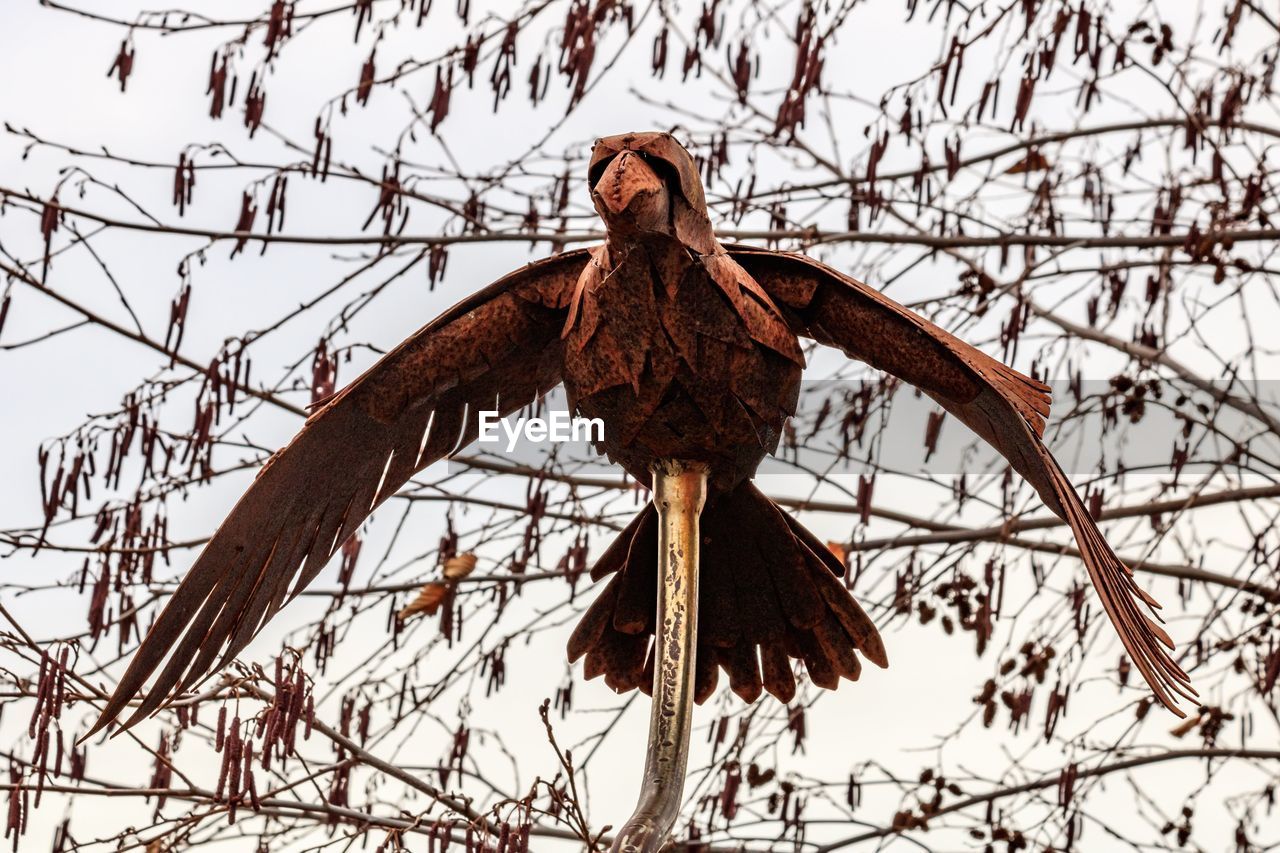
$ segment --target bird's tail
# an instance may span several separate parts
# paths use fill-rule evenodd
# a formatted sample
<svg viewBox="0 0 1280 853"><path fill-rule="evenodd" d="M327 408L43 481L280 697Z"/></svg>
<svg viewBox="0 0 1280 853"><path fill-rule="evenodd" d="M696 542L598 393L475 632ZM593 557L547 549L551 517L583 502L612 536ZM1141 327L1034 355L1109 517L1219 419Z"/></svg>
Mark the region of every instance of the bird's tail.
<svg viewBox="0 0 1280 853"><path fill-rule="evenodd" d="M803 660L812 682L834 690L842 677L855 681L862 670L856 652L882 668L887 665L883 644L874 624L840 581L845 566L815 537L747 480L729 493L711 496L700 520L701 543L697 663L695 699L700 704L713 694L721 667L727 673L732 690L749 703L759 697L762 688L784 702L792 700L796 688L790 658ZM653 680L653 643L657 588L657 515L651 503L622 531L592 569L593 580L613 576L583 616L568 642L570 662L585 656L585 678L605 675L606 684L620 693L638 688L650 694Z"/></svg>

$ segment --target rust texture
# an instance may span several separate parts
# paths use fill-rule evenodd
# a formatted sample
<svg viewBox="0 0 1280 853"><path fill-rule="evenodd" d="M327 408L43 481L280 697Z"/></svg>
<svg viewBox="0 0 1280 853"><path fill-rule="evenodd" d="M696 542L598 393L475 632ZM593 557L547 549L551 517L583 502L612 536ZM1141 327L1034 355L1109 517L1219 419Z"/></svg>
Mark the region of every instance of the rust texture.
<svg viewBox="0 0 1280 853"><path fill-rule="evenodd" d="M130 724L230 660L287 601L311 580L371 511L417 471L472 440L479 408L512 412L562 381L580 414L605 420L604 452L643 483L657 460L700 462L708 470L695 694L705 701L723 669L734 691L750 702L764 689L786 702L796 691L791 660L802 660L813 682L828 688L859 675L861 657L884 666L885 651L874 625L837 579L845 567L814 537L749 482L761 458L776 449L784 421L794 410L804 361L796 335L808 336L921 388L1003 454L1072 530L1103 605L1133 661L1161 702L1178 714L1178 697L1195 698L1187 676L1168 654L1173 644L1147 610L1157 606L1111 549L1041 438L1050 403L1048 387L1013 370L865 285L804 256L720 244L715 240L694 160L669 133L635 133L599 140L587 174L593 201L609 233L605 244L533 263L471 296L406 340L357 380L318 407L296 439L269 462L208 544L150 631L98 723L112 721L160 670ZM600 558L592 576L613 575L573 634L568 653L617 690L652 688L658 525L648 507Z"/></svg>

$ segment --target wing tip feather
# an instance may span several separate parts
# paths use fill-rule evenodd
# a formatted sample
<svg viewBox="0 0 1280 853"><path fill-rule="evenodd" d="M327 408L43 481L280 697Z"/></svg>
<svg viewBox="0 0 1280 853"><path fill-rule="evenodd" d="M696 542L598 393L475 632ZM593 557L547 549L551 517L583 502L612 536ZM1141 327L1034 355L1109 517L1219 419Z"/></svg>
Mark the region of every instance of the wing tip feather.
<svg viewBox="0 0 1280 853"><path fill-rule="evenodd" d="M1170 636L1149 616L1139 609L1137 601L1159 608L1154 598L1135 583L1131 571L1109 546L1061 469L1041 444L1041 450L1067 521L1076 538L1084 564L1106 612L1128 655L1161 705L1179 717L1187 716L1178 703L1182 699L1194 702L1199 696L1191 682L1191 678L1169 654L1176 646Z"/></svg>

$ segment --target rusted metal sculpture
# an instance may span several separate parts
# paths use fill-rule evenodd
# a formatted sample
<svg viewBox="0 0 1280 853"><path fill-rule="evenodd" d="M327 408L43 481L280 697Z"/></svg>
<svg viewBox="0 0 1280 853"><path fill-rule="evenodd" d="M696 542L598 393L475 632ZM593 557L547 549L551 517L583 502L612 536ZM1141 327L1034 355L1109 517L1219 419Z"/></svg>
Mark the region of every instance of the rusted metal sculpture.
<svg viewBox="0 0 1280 853"><path fill-rule="evenodd" d="M999 451L1071 528L1100 599L1132 660L1159 700L1178 715L1177 698L1196 696L1187 676L1168 654L1173 642L1141 606L1159 607L1111 550L1041 438L1050 403L1049 388L991 358L865 285L802 255L721 245L715 240L694 161L668 133L636 133L599 140L588 173L593 201L608 230L605 244L533 263L467 298L420 330L312 414L295 440L269 461L206 547L144 640L96 726L100 729L124 710L158 669L160 674L125 724L131 725L238 654L267 620L312 579L374 508L418 471L474 440L479 409L515 412L561 381L579 413L605 422L602 450L641 482L654 485L659 509L647 506L599 558L592 577L613 576L585 614L569 642L569 655L617 691L655 690L654 724L641 807L616 841L616 850L656 850L677 814L687 752L690 700L705 701L724 668L734 693L751 703L764 689L786 703L795 693L792 658L803 660L811 682L826 688L859 676L861 656L883 667L887 661L876 627L838 579L844 567L816 538L754 487L750 479L795 410L803 362L797 335L808 336L917 386Z"/></svg>

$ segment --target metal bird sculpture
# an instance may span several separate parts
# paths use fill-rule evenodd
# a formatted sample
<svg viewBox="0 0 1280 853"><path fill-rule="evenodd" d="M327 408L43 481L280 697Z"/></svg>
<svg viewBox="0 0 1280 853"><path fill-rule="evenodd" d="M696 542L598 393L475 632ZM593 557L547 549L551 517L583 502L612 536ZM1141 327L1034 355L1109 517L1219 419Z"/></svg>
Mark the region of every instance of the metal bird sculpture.
<svg viewBox="0 0 1280 853"><path fill-rule="evenodd" d="M882 667L888 662L877 628L839 580L845 568L820 541L756 488L750 480L795 411L804 361L797 336L813 339L918 387L1000 452L1073 532L1088 573L1124 647L1159 701L1179 716L1178 697L1195 698L1189 678L1168 653L1174 644L1145 609L1159 607L1110 548L1041 438L1050 405L1050 388L998 362L866 285L804 256L716 242L694 160L669 133L635 133L598 140L587 174L592 200L608 231L604 244L547 258L511 273L434 319L315 411L292 443L271 458L205 548L144 639L94 730L113 721L160 671L124 726L132 725L231 660L272 616L307 584L375 508L417 472L474 440L482 408L510 414L562 382L577 413L605 423L601 449L655 495L594 564L593 579L612 575L568 641L568 655L619 692L638 688L654 694L648 759L640 806L613 842L617 851L657 850L678 814L693 703L710 697L723 668L733 691L749 703L766 691L786 703L796 691L792 659L802 660L813 684L828 688L860 676L860 656Z"/></svg>

